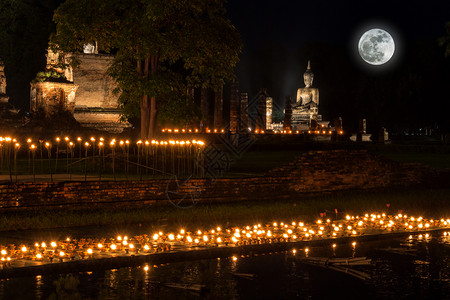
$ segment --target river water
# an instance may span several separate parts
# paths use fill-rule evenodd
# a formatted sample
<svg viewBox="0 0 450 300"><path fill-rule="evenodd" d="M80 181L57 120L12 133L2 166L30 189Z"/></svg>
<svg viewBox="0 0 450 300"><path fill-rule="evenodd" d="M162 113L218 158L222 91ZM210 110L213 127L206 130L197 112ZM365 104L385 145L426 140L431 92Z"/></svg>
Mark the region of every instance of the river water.
<svg viewBox="0 0 450 300"><path fill-rule="evenodd" d="M4 280L0 282L0 299L171 299L450 299L450 237L440 232L428 237L415 235L410 238L402 238L368 242L362 242L356 245L338 244L336 248L328 247L310 248L306 256L304 249L296 249L296 254L292 251L253 256L205 260L156 266L150 266L146 272L145 267L129 268L73 274L55 274ZM352 268L370 275L368 280L362 280L345 273L306 264L302 261L306 257L359 257L366 256L372 259L372 264L368 266L356 266ZM180 288L168 287L169 283L182 284L194 284L203 286L201 293Z"/></svg>

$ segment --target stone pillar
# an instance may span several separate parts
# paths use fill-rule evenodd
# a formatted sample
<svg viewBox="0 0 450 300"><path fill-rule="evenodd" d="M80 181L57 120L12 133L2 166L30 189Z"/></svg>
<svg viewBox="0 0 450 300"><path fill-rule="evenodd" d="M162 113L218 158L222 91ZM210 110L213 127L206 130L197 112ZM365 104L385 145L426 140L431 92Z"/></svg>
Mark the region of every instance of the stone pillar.
<svg viewBox="0 0 450 300"><path fill-rule="evenodd" d="M266 125L265 129L267 130L271 130L272 129L273 117L273 98L271 97L267 97L266 100Z"/></svg>
<svg viewBox="0 0 450 300"><path fill-rule="evenodd" d="M239 106L240 102L239 95L239 84L238 82L234 82L231 86L230 103L230 129L231 133L236 133L240 130L239 125Z"/></svg>
<svg viewBox="0 0 450 300"><path fill-rule="evenodd" d="M240 131L243 132L248 132L248 128L250 127L248 113L248 94L246 93L241 93L240 120Z"/></svg>
<svg viewBox="0 0 450 300"><path fill-rule="evenodd" d="M214 114L214 128L218 130L219 131L223 129L223 86L222 86L216 90L215 93Z"/></svg>
<svg viewBox="0 0 450 300"><path fill-rule="evenodd" d="M285 114L283 124L283 129L286 130L292 130L292 96L288 96L286 97L285 110Z"/></svg>
<svg viewBox="0 0 450 300"><path fill-rule="evenodd" d="M378 137L378 141L384 143L384 142L388 141L389 137L387 130L383 127L381 127L379 131Z"/></svg>
<svg viewBox="0 0 450 300"><path fill-rule="evenodd" d="M343 130L343 124L342 117L339 117L335 119L335 122L334 126L335 124L334 128L335 126L335 131L339 133L339 132Z"/></svg>
<svg viewBox="0 0 450 300"><path fill-rule="evenodd" d="M210 124L209 123L210 118L209 115L208 94L208 89L204 88L202 88L201 91L201 109L202 115L201 128L203 131L209 128Z"/></svg>
<svg viewBox="0 0 450 300"><path fill-rule="evenodd" d="M258 103L256 119L255 130L265 130L266 128L266 91L265 89L261 89L258 96Z"/></svg>
<svg viewBox="0 0 450 300"><path fill-rule="evenodd" d="M365 134L366 134L366 119L361 119L359 120L358 133Z"/></svg>
<svg viewBox="0 0 450 300"><path fill-rule="evenodd" d="M6 78L4 70L4 65L2 61L0 61L0 95L5 95L6 93L6 86L7 86L6 82Z"/></svg>
<svg viewBox="0 0 450 300"><path fill-rule="evenodd" d="M366 133L366 119L361 119L359 120L357 136L357 141L362 141L363 138L362 138Z"/></svg>

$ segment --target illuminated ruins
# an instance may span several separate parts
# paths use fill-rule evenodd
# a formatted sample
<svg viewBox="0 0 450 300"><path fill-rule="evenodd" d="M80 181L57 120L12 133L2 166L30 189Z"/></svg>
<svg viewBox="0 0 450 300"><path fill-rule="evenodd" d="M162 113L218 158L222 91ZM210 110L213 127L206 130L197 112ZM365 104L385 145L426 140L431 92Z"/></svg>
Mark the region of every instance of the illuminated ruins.
<svg viewBox="0 0 450 300"><path fill-rule="evenodd" d="M85 45L83 54L72 55L79 62L78 66L72 69L69 65L72 54L66 55L60 59L61 53L55 53L49 49L47 56L47 66L45 72L40 72L31 84L30 101L30 112L34 115L50 118L56 114L68 112L83 126L110 132L122 132L124 128L129 127L129 123L120 121L120 111L118 107L118 95L112 93L117 83L108 75L107 70L113 58L111 55L98 54L97 45Z"/></svg>

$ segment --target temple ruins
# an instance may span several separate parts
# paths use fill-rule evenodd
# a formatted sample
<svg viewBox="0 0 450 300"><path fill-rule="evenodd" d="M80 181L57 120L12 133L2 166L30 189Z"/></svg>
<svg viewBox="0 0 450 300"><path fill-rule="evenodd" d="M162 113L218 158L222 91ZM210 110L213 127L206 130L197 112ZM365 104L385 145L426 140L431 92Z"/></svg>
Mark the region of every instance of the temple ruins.
<svg viewBox="0 0 450 300"><path fill-rule="evenodd" d="M55 114L63 112L70 112L81 126L116 133L122 132L124 128L130 127L129 123L120 121L121 112L118 107L118 95L112 93L117 84L106 72L113 59L113 55L98 54L97 45L84 45L83 54L73 54L79 62L78 66L73 69L68 64L72 54L68 54L60 60L61 53L55 53L49 49L47 56L47 64L46 71L39 73L35 81L31 83L30 106L30 112L34 115L40 115L50 119ZM61 61L65 62L64 67L60 66Z"/></svg>

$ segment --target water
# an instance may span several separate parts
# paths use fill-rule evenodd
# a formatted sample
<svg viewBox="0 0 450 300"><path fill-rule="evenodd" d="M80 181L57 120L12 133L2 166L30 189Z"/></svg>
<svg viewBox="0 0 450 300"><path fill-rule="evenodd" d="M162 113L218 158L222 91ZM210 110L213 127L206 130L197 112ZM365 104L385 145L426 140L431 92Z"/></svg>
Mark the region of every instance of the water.
<svg viewBox="0 0 450 300"><path fill-rule="evenodd" d="M404 238L362 243L355 246L349 245L338 245L334 251L332 247L310 248L308 253L309 257L353 257L366 256L371 257L374 265L354 267L371 275L371 280L364 281L343 273L304 264L300 260L305 257L304 249L297 249L295 256L292 251L257 256L206 260L157 266L151 266L147 272L143 266L136 268L129 268L64 275L55 274L24 278L14 278L0 282L0 298L5 299L170 299L450 299L450 237L435 233L431 238L420 238L416 234L411 240ZM198 293L175 288L170 288L159 283L180 283L204 285L209 291ZM396 254L391 251L379 251L379 249L396 248L409 249L413 255ZM253 279L236 276L232 273L254 274Z"/></svg>

